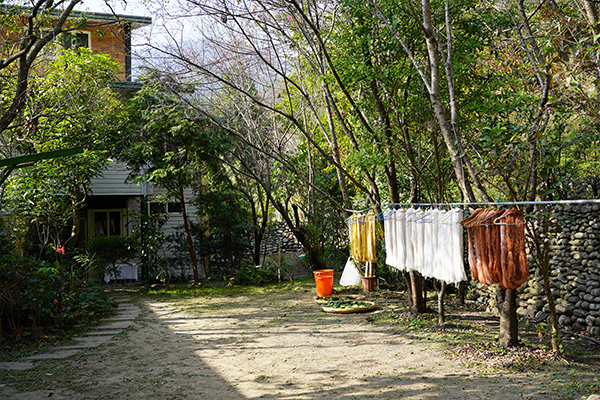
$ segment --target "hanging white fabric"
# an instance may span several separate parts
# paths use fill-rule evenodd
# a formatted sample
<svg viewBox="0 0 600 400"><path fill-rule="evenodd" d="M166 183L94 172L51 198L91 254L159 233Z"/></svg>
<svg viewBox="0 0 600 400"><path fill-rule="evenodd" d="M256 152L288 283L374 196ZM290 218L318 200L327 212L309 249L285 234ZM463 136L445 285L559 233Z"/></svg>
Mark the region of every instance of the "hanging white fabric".
<svg viewBox="0 0 600 400"><path fill-rule="evenodd" d="M466 279L463 260L463 241L462 228L459 224L463 217L463 213L461 209L446 211L436 209L426 211L419 209L409 209L405 210L388 210L383 214L385 233L386 263L396 269L403 271L415 270L425 277L438 279L450 283L456 283Z"/></svg>
<svg viewBox="0 0 600 400"><path fill-rule="evenodd" d="M397 249L398 241L396 237L396 231L395 210L385 210L383 214L384 220L384 229L385 235L384 237L386 253L386 264L396 268L397 266Z"/></svg>

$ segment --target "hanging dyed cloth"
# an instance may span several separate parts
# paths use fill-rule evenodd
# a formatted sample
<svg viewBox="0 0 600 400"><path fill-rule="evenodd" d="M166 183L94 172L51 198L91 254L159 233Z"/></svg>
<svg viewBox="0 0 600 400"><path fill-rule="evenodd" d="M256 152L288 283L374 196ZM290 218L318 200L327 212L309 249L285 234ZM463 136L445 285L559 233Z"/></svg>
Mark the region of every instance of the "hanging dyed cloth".
<svg viewBox="0 0 600 400"><path fill-rule="evenodd" d="M398 247L399 241L396 236L397 234L397 222L395 218L395 210L385 210L383 214L384 222L384 229L385 233L384 237L385 241L386 259L386 264L398 269Z"/></svg>
<svg viewBox="0 0 600 400"><path fill-rule="evenodd" d="M360 239L360 229L358 220L359 216L357 215L351 215L348 220L349 231L350 241L350 252L353 259L357 261L361 259L362 255Z"/></svg>
<svg viewBox="0 0 600 400"><path fill-rule="evenodd" d="M361 237L361 242L364 243L364 259L359 261L366 261L374 263L376 262L376 237L377 231L375 217L374 213L367 213L363 218L363 223Z"/></svg>
<svg viewBox="0 0 600 400"><path fill-rule="evenodd" d="M462 219L462 210L444 211L436 209L428 211L423 217L415 221L422 226L423 236L423 241L421 245L423 257L423 264L421 268L417 269L424 277L432 278L449 283L457 283L466 279L466 275L462 258L463 250L462 230L459 223Z"/></svg>
<svg viewBox="0 0 600 400"><path fill-rule="evenodd" d="M405 244L405 270L408 271L415 270L415 248L413 244L412 238L413 234L414 221L416 210L411 208L406 210L404 219L403 223L405 230L404 242Z"/></svg>
<svg viewBox="0 0 600 400"><path fill-rule="evenodd" d="M451 221L449 234L451 243L452 252L451 263L452 267L451 280L447 281L449 283L457 283L467 279L464 265L463 254L463 231L460 224L463 218L463 209L457 209L449 212L451 213L450 221Z"/></svg>
<svg viewBox="0 0 600 400"><path fill-rule="evenodd" d="M395 268L401 271L407 271L407 267L406 263L407 257L406 229L406 210L396 210L394 215L395 219L396 237L396 263Z"/></svg>
<svg viewBox="0 0 600 400"><path fill-rule="evenodd" d="M449 212L444 211L440 211L436 223L436 237L435 264L434 277L440 281L453 282L453 262L452 258L453 250L453 244L451 240L451 222L447 221L449 217Z"/></svg>
<svg viewBox="0 0 600 400"><path fill-rule="evenodd" d="M401 271L416 271L425 277L435 278L450 283L456 283L466 279L462 257L463 247L462 230L459 224L462 219L463 214L461 209L446 212L436 209L427 211L412 208L405 210L389 210L384 213L384 219L386 247L386 263L391 266Z"/></svg>
<svg viewBox="0 0 600 400"><path fill-rule="evenodd" d="M376 262L376 237L377 231L374 213L367 213L369 214L358 216L354 215L350 217L348 221L350 233L351 256L356 261L361 261Z"/></svg>
<svg viewBox="0 0 600 400"><path fill-rule="evenodd" d="M511 290L520 287L529 277L525 242L524 219L524 212L513 208L503 213L499 219L503 220L503 224L500 224L502 253L502 280L501 284L502 288Z"/></svg>
<svg viewBox="0 0 600 400"><path fill-rule="evenodd" d="M419 221L417 221L422 232L422 245L421 243L422 253L421 261L422 263L420 273L425 277L434 277L439 269L435 261L437 250L437 222L439 214L439 210L433 210L426 211Z"/></svg>
<svg viewBox="0 0 600 400"><path fill-rule="evenodd" d="M476 209L469 218L464 219L460 224L467 228L468 238L469 264L473 278L487 285L500 284L503 289L515 289L522 285L528 278L528 269L525 249L524 214L518 210L513 208L509 210L483 209Z"/></svg>
<svg viewBox="0 0 600 400"><path fill-rule="evenodd" d="M468 262L470 269L471 274L473 278L481 282L482 282L482 275L479 270L479 266L475 254L474 237L473 230L471 225L478 217L483 211L483 209L479 208L474 210L469 217L461 221L460 225L465 227L467 229L468 247Z"/></svg>
<svg viewBox="0 0 600 400"><path fill-rule="evenodd" d="M478 209L469 217L460 223L467 228L469 240L469 262L471 271L474 278L487 285L492 285L501 281L501 275L495 272L499 269L499 265L493 264L494 257L499 258L500 254L499 239L499 226L497 234L493 232L493 227L488 222L493 215L498 210L490 209ZM496 245L493 244L493 238L497 237L498 241Z"/></svg>

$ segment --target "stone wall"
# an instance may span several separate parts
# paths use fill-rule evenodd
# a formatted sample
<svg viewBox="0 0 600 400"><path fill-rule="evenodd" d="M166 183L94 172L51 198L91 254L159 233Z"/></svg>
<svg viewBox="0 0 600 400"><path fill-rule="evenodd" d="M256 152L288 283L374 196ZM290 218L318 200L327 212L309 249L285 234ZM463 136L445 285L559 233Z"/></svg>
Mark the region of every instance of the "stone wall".
<svg viewBox="0 0 600 400"><path fill-rule="evenodd" d="M261 248L261 254L277 254L279 251L279 245L281 245L281 253L290 253L303 251L302 245L298 242L285 222L275 222L263 241Z"/></svg>
<svg viewBox="0 0 600 400"><path fill-rule="evenodd" d="M550 243L551 252L550 269L550 278L551 290L556 303L559 322L564 328L569 327L577 331L585 331L594 336L600 336L600 205L570 205L554 210L551 221L556 232ZM521 315L528 315L541 321L549 319L549 307L545 293L543 279L539 270L533 260L528 256L530 279L518 289L517 312ZM496 285L488 287L474 280L472 284L471 298L488 304L488 311L497 312Z"/></svg>

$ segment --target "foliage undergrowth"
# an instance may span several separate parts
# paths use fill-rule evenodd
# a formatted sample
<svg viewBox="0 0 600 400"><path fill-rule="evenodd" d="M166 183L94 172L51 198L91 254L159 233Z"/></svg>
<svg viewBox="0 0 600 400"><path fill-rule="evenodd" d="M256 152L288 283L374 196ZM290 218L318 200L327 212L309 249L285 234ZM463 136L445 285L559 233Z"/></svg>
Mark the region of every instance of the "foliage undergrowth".
<svg viewBox="0 0 600 400"><path fill-rule="evenodd" d="M0 330L2 334L0 341L0 360L18 359L72 334L86 329L91 325L96 325L98 319L108 314L115 306L113 299L107 299L103 290L96 281L88 279L89 265L81 261L86 258L59 247L55 250L47 253L40 259L18 255L10 251L0 256ZM38 338L33 335L33 327L44 327L44 333Z"/></svg>

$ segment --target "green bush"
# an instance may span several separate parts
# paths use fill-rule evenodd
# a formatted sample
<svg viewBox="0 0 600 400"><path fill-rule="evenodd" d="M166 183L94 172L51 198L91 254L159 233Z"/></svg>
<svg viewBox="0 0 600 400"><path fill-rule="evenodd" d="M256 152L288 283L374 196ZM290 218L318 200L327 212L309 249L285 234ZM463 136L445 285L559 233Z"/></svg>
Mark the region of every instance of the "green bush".
<svg viewBox="0 0 600 400"><path fill-rule="evenodd" d="M53 325L55 330L61 329L68 330L72 329L78 325L87 325L109 311L116 304L111 299L107 299L101 287L94 282L87 279L84 266L76 262L75 257L63 256L60 261L52 262L25 257L18 257L5 255L0 258L0 294L2 302L1 306L0 327L15 329L28 326Z"/></svg>
<svg viewBox="0 0 600 400"><path fill-rule="evenodd" d="M226 278L229 285L261 285L269 283L277 282L278 278L277 271L277 266L269 263L265 265L251 266L242 266L232 275Z"/></svg>
<svg viewBox="0 0 600 400"><path fill-rule="evenodd" d="M131 237L111 236L106 237L102 236L97 236L88 241L87 250L96 257L92 270L91 277L101 285L107 272L116 279L119 271L119 262L127 260L135 255L136 247L136 243Z"/></svg>

